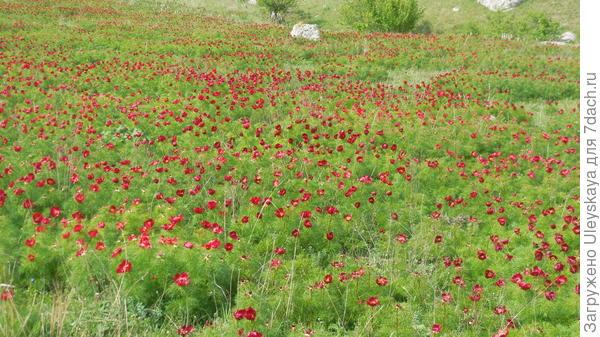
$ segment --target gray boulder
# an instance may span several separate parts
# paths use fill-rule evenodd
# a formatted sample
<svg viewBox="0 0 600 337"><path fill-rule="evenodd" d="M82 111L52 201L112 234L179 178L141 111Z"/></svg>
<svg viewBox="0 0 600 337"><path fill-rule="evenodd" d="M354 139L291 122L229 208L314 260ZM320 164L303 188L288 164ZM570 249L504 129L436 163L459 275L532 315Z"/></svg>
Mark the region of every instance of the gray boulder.
<svg viewBox="0 0 600 337"><path fill-rule="evenodd" d="M560 36L560 39L561 41L570 42L574 41L576 38L576 37L575 33L571 32L572 31L568 31L564 33Z"/></svg>
<svg viewBox="0 0 600 337"><path fill-rule="evenodd" d="M512 9L516 7L526 0L478 0L479 3L484 6L493 11L504 11Z"/></svg>
<svg viewBox="0 0 600 337"><path fill-rule="evenodd" d="M299 37L312 40L320 40L320 32L317 24L297 24L293 26L290 36L295 37Z"/></svg>

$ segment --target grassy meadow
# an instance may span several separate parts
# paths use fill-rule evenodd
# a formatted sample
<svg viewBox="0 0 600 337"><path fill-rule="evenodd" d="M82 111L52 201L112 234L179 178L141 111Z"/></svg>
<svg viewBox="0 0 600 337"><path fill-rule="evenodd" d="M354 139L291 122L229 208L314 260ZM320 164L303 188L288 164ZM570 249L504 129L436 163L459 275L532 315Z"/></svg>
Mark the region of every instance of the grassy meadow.
<svg viewBox="0 0 600 337"><path fill-rule="evenodd" d="M352 32L339 23L338 2L304 0L283 25L272 24L260 10L237 1L2 0L0 8L0 337L192 336L443 337L566 337L579 336L579 47L545 45L529 39L505 40L486 35L462 34L466 24L485 18L485 10L471 1L431 1L425 7L424 21L431 27L429 34ZM563 7L576 1L529 1L509 14L520 15L529 9L546 10L567 29L578 32L577 15ZM319 42L290 38L288 26L300 20L319 23L323 29Z"/></svg>

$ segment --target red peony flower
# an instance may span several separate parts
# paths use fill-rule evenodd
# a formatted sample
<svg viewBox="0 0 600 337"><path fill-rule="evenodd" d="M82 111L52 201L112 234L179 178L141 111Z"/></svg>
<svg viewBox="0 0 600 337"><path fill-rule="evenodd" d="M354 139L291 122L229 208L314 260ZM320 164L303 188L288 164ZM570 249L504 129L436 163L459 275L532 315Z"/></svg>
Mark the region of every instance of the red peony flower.
<svg viewBox="0 0 600 337"><path fill-rule="evenodd" d="M35 238L32 238L25 240L25 245L29 247L33 247L36 243L36 242Z"/></svg>
<svg viewBox="0 0 600 337"><path fill-rule="evenodd" d="M234 312L234 318L237 320L245 319L253 321L256 318L257 314L256 310L250 306L250 307L243 309L239 309Z"/></svg>
<svg viewBox="0 0 600 337"><path fill-rule="evenodd" d="M368 305L374 307L380 304L378 297L370 297L366 302Z"/></svg>
<svg viewBox="0 0 600 337"><path fill-rule="evenodd" d="M190 281L188 273L184 272L183 273L179 273L175 274L174 278L174 282L181 287L188 285L190 282Z"/></svg>
<svg viewBox="0 0 600 337"><path fill-rule="evenodd" d="M275 211L275 215L280 218L281 218L285 215L285 211L281 208L280 208Z"/></svg>
<svg viewBox="0 0 600 337"><path fill-rule="evenodd" d="M29 209L33 207L33 201L28 199L26 200L24 200L22 206L27 209Z"/></svg>
<svg viewBox="0 0 600 337"><path fill-rule="evenodd" d="M195 330L195 328L191 326L180 326L182 327L178 328L177 333L181 336L186 336L191 333Z"/></svg>
<svg viewBox="0 0 600 337"><path fill-rule="evenodd" d="M131 271L132 265L128 260L123 260L119 265L116 271L116 273L126 273Z"/></svg>
<svg viewBox="0 0 600 337"><path fill-rule="evenodd" d="M78 194L75 194L74 199L75 197L76 202L80 203L84 203L82 202L84 201L86 197L85 194L80 193L76 193Z"/></svg>
<svg viewBox="0 0 600 337"><path fill-rule="evenodd" d="M54 206L50 208L50 217L54 217L53 218L59 217L61 212L60 208Z"/></svg>
<svg viewBox="0 0 600 337"><path fill-rule="evenodd" d="M388 284L388 279L384 277L380 277L376 279L376 284L380 286L384 286Z"/></svg>
<svg viewBox="0 0 600 337"><path fill-rule="evenodd" d="M254 320L255 320L257 313L255 309L251 307L249 307L245 309L244 316L245 319L253 321Z"/></svg>

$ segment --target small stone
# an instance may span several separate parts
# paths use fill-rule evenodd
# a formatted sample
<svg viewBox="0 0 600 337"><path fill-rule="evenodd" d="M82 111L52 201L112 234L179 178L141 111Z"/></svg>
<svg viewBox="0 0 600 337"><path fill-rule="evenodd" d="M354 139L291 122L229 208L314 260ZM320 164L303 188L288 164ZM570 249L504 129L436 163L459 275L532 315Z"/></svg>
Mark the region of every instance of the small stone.
<svg viewBox="0 0 600 337"><path fill-rule="evenodd" d="M571 32L572 31L567 31L560 36L560 40L562 41L569 42L573 41L577 38L576 37L575 33Z"/></svg>

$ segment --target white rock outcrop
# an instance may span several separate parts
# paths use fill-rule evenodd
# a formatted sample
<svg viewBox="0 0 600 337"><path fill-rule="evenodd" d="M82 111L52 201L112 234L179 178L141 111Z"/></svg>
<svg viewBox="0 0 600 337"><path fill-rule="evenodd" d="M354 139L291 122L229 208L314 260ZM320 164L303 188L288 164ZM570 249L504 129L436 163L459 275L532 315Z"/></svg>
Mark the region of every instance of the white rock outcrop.
<svg viewBox="0 0 600 337"><path fill-rule="evenodd" d="M290 36L295 37L299 37L312 40L320 40L320 31L317 24L297 24L293 26Z"/></svg>
<svg viewBox="0 0 600 337"><path fill-rule="evenodd" d="M484 6L493 11L504 11L512 9L516 7L526 0L478 0L479 3Z"/></svg>

